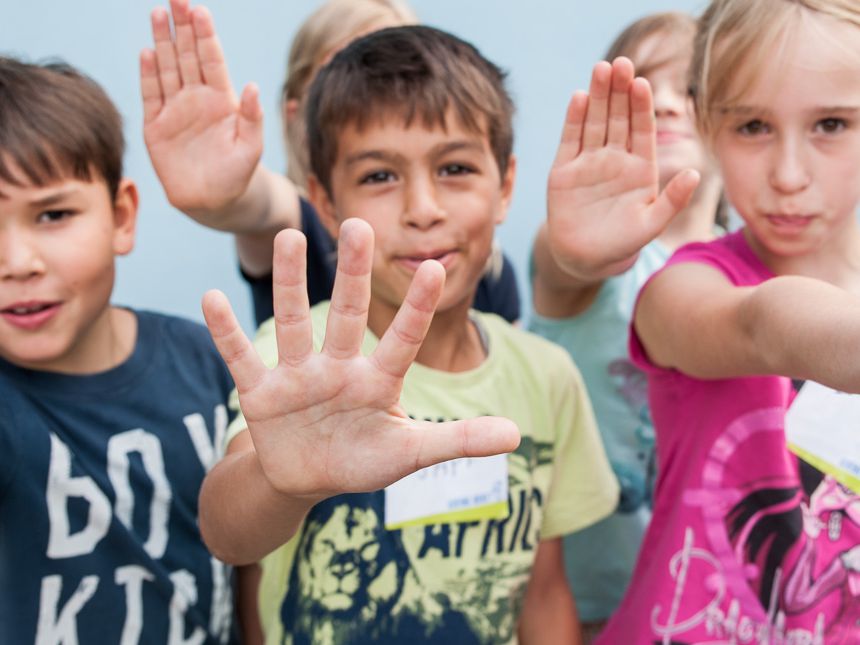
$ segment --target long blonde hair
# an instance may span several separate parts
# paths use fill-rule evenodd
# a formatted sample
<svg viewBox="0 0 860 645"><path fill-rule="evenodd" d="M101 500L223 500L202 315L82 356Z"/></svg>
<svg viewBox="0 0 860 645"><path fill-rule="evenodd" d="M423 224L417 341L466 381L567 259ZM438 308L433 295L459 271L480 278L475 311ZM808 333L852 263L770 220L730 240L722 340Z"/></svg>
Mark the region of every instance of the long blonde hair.
<svg viewBox="0 0 860 645"><path fill-rule="evenodd" d="M699 20L691 65L690 86L694 98L697 126L705 141L712 141L718 127L721 108L734 101L748 89L755 80L762 61L779 56L781 48L785 46L792 27L802 16L803 10L818 13L860 27L860 3L856 0L713 0Z"/></svg>
<svg viewBox="0 0 860 645"><path fill-rule="evenodd" d="M286 75L281 96L285 117L287 101L297 101L301 103L316 72L333 53L348 44L352 39L369 31L376 25L385 22L396 25L412 24L418 21L411 8L402 0L328 0L305 20L293 40L288 58ZM300 190L304 188L309 165L306 147L305 126L303 117L298 113L296 119L284 119L284 133L287 150L287 175Z"/></svg>

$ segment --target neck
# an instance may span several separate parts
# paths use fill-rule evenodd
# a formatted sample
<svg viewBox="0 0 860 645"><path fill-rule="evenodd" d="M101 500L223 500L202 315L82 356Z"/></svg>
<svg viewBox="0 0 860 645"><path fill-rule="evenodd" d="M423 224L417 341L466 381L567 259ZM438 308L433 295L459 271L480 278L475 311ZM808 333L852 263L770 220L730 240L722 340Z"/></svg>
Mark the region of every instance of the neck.
<svg viewBox="0 0 860 645"><path fill-rule="evenodd" d="M679 214L674 217L662 234L658 237L659 241L672 252L681 246L690 242L711 240L714 236L715 216L721 195L722 187L721 181L712 173L703 177L690 202Z"/></svg>
<svg viewBox="0 0 860 645"><path fill-rule="evenodd" d="M472 298L471 296L462 303L437 312L434 316L424 341L414 361L429 368L447 372L462 372L477 368L485 359L486 355L480 335L468 315ZM393 320L397 310L371 297L368 318L368 328L380 339Z"/></svg>

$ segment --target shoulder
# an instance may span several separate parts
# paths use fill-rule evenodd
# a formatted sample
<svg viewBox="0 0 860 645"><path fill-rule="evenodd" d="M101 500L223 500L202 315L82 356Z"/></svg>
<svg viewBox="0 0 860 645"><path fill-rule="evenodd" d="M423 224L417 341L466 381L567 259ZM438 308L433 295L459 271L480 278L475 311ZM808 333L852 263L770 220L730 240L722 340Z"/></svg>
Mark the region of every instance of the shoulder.
<svg viewBox="0 0 860 645"><path fill-rule="evenodd" d="M498 259L482 278L478 285L473 306L476 310L497 314L509 322L514 322L520 318L521 310L519 291L515 273L512 263L504 253L498 250Z"/></svg>
<svg viewBox="0 0 860 645"><path fill-rule="evenodd" d="M759 260L747 243L743 229L708 242L700 242L688 244L679 248L666 263L666 269L679 264L690 263L710 266L724 275L735 285L744 286L756 284L772 276L771 272Z"/></svg>

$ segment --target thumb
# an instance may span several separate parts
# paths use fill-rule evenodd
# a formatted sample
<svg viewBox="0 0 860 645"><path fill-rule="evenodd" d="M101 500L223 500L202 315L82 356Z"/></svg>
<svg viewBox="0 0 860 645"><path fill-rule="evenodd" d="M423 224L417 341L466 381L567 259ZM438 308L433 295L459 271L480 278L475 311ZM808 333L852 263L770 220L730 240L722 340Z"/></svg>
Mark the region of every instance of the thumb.
<svg viewBox="0 0 860 645"><path fill-rule="evenodd" d="M700 176L698 172L691 169L687 169L676 174L665 187L651 206L651 219L653 224L662 230L672 218L685 208L689 202L700 181Z"/></svg>
<svg viewBox="0 0 860 645"><path fill-rule="evenodd" d="M249 83L243 90L240 100L237 128L237 138L249 144L262 147L263 131L263 112L259 98L259 87L254 83Z"/></svg>
<svg viewBox="0 0 860 645"><path fill-rule="evenodd" d="M511 452L519 445L520 439L519 431L515 423L509 419L498 417L480 417L472 419L441 423L428 422L419 424L417 430L423 435L417 444L420 448L414 459L413 463L416 470L441 462L464 457L481 457Z"/></svg>

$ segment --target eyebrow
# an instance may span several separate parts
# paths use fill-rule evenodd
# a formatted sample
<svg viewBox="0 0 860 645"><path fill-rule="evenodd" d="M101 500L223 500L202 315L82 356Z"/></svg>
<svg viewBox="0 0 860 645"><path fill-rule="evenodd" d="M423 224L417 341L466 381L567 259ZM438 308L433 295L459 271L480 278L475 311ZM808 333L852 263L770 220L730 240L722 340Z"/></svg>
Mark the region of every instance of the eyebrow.
<svg viewBox="0 0 860 645"><path fill-rule="evenodd" d="M367 150L350 155L346 157L344 162L346 166L351 166L366 160L385 161L391 162L404 158L399 152L391 152L384 150ZM431 149L430 156L438 156L462 150L479 152L483 150L483 146L482 142L475 140L460 140L443 143Z"/></svg>
<svg viewBox="0 0 860 645"><path fill-rule="evenodd" d="M78 191L72 187L68 189L65 189L49 194L44 197L29 202L31 206L43 208L51 206L63 201L68 198L74 196Z"/></svg>
<svg viewBox="0 0 860 645"><path fill-rule="evenodd" d="M768 115L772 111L765 108L749 105L740 105L736 106L728 106L720 109L720 113L725 115L728 114L742 115L755 113ZM832 106L823 106L815 108L810 112L817 115L828 114L843 114L852 115L860 113L860 106L846 106L834 105Z"/></svg>

